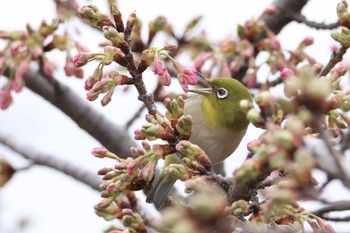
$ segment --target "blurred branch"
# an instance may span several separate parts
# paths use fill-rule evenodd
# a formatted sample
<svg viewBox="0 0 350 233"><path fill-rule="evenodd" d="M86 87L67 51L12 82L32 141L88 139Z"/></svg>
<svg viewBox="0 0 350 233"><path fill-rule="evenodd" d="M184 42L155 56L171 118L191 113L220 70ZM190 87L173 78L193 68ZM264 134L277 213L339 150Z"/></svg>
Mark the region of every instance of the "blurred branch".
<svg viewBox="0 0 350 233"><path fill-rule="evenodd" d="M350 209L350 201L346 200L343 201L339 201L328 204L328 205L317 210L312 212L313 214L321 217L327 220L336 221L349 221L350 217L350 216L342 217L334 217L326 216L327 213L337 211L337 212L342 211L349 211Z"/></svg>
<svg viewBox="0 0 350 233"><path fill-rule="evenodd" d="M84 100L71 89L67 86L54 79L48 80L36 72L31 70L26 77L26 86L59 109L72 119L77 125L88 133L109 150L114 153L124 158L129 156L130 147L134 145L133 141L124 129L108 119L102 114L92 108L89 104L89 102Z"/></svg>
<svg viewBox="0 0 350 233"><path fill-rule="evenodd" d="M97 175L90 172L81 168L83 167L79 165L75 165L70 161L65 161L59 158L60 157L55 157L40 151L37 151L33 148L25 146L20 146L21 144L7 136L0 134L0 143L17 153L23 157L31 161L33 164L38 165L46 166L61 172L89 186L95 190L99 190L99 187L101 183L101 179Z"/></svg>
<svg viewBox="0 0 350 233"><path fill-rule="evenodd" d="M294 20L299 23L302 23L312 28L318 29L322 29L329 30L336 28L340 26L339 22L331 23L329 24L316 22L314 21L308 20L304 15L300 14L295 14L293 17Z"/></svg>
<svg viewBox="0 0 350 233"><path fill-rule="evenodd" d="M339 62L343 60L343 56L344 56L348 48L349 47L341 46L338 51L333 53L330 58L329 62L327 64L322 70L319 75L319 77L321 77L327 75L334 66Z"/></svg>
<svg viewBox="0 0 350 233"><path fill-rule="evenodd" d="M295 15L299 15L304 6L307 4L308 0L276 0L271 4L275 6L276 6L277 10L276 13L269 15L263 15L262 14L261 19L271 31L277 34L288 24L293 21L294 21L294 17ZM258 41L262 39L267 35L265 35L264 34L259 36L256 40L257 41Z"/></svg>
<svg viewBox="0 0 350 233"><path fill-rule="evenodd" d="M321 139L306 137L304 139L305 145L309 148L312 153L320 169L327 173L328 176L332 178L336 178L340 180L346 187L350 189L350 177L348 163L344 161L344 157L343 157L329 145L327 138L324 131L321 135Z"/></svg>

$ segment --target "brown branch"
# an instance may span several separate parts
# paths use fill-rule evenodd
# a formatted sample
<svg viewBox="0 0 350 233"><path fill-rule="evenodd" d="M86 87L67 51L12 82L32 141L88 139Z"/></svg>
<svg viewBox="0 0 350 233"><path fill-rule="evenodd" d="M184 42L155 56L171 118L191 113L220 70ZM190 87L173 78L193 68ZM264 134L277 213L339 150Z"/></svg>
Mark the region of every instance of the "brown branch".
<svg viewBox="0 0 350 233"><path fill-rule="evenodd" d="M277 9L276 13L269 15L262 15L260 18L265 24L273 33L277 34L288 24L294 20L294 15L298 15L306 4L307 4L308 0L276 0L272 3ZM262 34L256 38L256 42L262 39L267 36L264 34Z"/></svg>
<svg viewBox="0 0 350 233"><path fill-rule="evenodd" d="M321 216L322 218L326 218L325 217L324 215L327 213L337 211L346 211L350 210L350 201L345 200L343 201L339 201L331 203L328 204L328 205L317 210L312 212L312 214L319 216ZM337 220L340 221L347 221L345 220ZM335 221L334 219L333 221Z"/></svg>
<svg viewBox="0 0 350 233"><path fill-rule="evenodd" d="M304 15L300 14L297 14L293 15L294 22L295 21L299 23L302 23L312 28L319 29L329 30L334 29L340 26L339 22L331 23L329 24L316 22L314 21L308 20Z"/></svg>
<svg viewBox="0 0 350 233"><path fill-rule="evenodd" d="M49 81L32 70L26 75L26 86L59 109L73 120L77 125L88 133L97 140L104 146L112 152L120 156L125 158L129 156L130 147L134 146L134 142L124 130L123 128L110 121L103 115L91 107L88 101L83 99L67 86L53 79Z"/></svg>
<svg viewBox="0 0 350 233"><path fill-rule="evenodd" d="M343 60L343 56L344 56L348 48L349 47L341 46L338 51L333 53L329 61L325 67L322 70L318 76L321 77L327 75L334 66L339 62Z"/></svg>
<svg viewBox="0 0 350 233"><path fill-rule="evenodd" d="M0 143L2 144L23 157L31 161L33 164L38 165L49 167L53 169L61 172L89 186L93 189L98 191L101 183L101 179L97 175L92 173L89 171L82 169L82 166L75 165L70 161L65 161L57 157L52 156L47 153L42 152L34 149L28 146L18 146L21 144L7 136L0 134Z"/></svg>

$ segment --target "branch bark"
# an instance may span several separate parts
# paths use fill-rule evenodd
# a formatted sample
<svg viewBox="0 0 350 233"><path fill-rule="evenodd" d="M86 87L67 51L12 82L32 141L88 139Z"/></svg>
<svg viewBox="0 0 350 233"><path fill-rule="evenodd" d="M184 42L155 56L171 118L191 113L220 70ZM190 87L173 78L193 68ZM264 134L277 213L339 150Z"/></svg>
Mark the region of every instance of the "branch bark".
<svg viewBox="0 0 350 233"><path fill-rule="evenodd" d="M67 86L53 79L47 79L33 70L31 70L26 77L26 86L34 92L49 102L68 116L81 128L97 140L110 151L124 158L129 157L130 147L135 145L133 141L124 129L108 119L102 114L92 108L86 100L84 100L71 89Z"/></svg>
<svg viewBox="0 0 350 233"><path fill-rule="evenodd" d="M62 172L67 175L89 186L95 190L100 190L99 187L101 183L101 179L95 174L83 169L82 166L74 165L71 161L67 161L63 160L58 157L51 156L48 153L42 152L28 146L25 146L7 136L0 134L0 143L4 145L13 151L17 153L23 157L29 160L36 165L40 165L52 168L55 170Z"/></svg>

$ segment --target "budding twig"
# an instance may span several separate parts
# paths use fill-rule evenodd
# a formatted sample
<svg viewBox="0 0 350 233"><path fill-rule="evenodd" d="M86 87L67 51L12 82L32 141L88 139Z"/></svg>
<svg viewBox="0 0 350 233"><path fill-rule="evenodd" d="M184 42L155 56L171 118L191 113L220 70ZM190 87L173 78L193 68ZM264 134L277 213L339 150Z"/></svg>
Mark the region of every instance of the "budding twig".
<svg viewBox="0 0 350 233"><path fill-rule="evenodd" d="M349 47L341 46L338 51L333 53L331 56L331 57L327 64L322 70L318 76L321 77L327 75L334 66L339 62L343 60L343 56L344 56L348 48Z"/></svg>

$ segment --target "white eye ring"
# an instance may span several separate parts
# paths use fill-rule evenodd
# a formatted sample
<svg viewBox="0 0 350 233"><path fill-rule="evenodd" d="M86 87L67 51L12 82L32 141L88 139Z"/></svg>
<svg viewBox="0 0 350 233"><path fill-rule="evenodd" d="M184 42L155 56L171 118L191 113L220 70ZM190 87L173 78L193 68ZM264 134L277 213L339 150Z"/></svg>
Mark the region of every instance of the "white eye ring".
<svg viewBox="0 0 350 233"><path fill-rule="evenodd" d="M219 99L223 99L227 97L228 93L228 91L224 88L220 87L222 88L219 88L216 92L217 96Z"/></svg>

